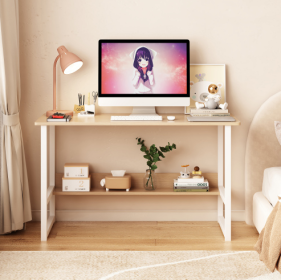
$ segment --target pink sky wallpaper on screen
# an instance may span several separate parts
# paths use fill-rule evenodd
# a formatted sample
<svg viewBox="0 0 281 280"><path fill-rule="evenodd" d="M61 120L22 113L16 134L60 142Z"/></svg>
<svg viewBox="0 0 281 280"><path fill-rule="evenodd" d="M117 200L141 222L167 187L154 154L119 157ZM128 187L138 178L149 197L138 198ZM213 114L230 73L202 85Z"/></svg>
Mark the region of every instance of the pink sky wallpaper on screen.
<svg viewBox="0 0 281 280"><path fill-rule="evenodd" d="M187 59L186 44L182 43L102 43L102 94L133 94L134 92L133 80L136 69L133 65L134 59L129 56L135 50L141 46L151 49L157 52L157 54L153 60L153 69L154 83L152 87L152 94L187 94L187 72L186 63Z"/></svg>

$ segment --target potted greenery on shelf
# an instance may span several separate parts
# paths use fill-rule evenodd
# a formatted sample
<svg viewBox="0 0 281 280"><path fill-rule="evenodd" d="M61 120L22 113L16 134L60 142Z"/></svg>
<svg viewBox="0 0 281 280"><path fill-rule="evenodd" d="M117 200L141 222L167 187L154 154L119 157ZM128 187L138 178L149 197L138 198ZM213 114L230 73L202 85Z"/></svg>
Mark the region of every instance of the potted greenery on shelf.
<svg viewBox="0 0 281 280"><path fill-rule="evenodd" d="M137 145L141 145L141 146L140 150L145 153L144 158L147 159L147 164L149 168L149 169L146 170L146 173L144 179L144 188L147 190L155 190L156 186L155 173L155 169L156 171L157 167L156 163L162 159L160 158L165 158L164 153L171 151L174 149L176 149L176 145L173 143L171 146L169 142L168 143L165 147L161 147L157 148L155 144L151 145L149 149L145 146L144 142L145 141L140 138L136 138L138 142L137 141Z"/></svg>

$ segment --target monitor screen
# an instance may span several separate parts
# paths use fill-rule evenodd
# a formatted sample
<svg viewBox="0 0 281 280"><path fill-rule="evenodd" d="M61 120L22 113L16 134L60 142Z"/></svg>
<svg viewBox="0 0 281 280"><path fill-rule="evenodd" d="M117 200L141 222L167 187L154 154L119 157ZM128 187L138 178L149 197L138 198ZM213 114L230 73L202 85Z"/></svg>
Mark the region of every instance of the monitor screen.
<svg viewBox="0 0 281 280"><path fill-rule="evenodd" d="M102 97L148 97L153 95L153 97L189 97L189 67L190 63L189 58L189 40L99 40L99 95Z"/></svg>

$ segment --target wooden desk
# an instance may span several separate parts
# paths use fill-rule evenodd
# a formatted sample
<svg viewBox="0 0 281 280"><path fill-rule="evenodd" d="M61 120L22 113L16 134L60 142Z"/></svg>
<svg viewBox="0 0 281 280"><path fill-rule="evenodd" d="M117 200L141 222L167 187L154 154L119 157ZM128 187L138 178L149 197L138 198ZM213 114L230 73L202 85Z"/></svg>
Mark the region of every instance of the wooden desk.
<svg viewBox="0 0 281 280"><path fill-rule="evenodd" d="M235 118L236 122L188 122L186 116L182 114L176 114L176 121L167 121L168 114L162 114L163 121L111 121L110 116L119 114L101 114L94 117L82 117L74 116L71 122L47 122L44 114L35 123L36 126L41 126L41 241L47 241L48 235L55 221L55 195L62 195L125 195L129 196L136 195L171 195L175 196L184 195L196 195L200 196L205 195L214 195L218 196L218 220L226 241L231 241L231 126L240 126L240 121ZM216 186L212 186L209 193L175 193L170 187L160 188L155 191L148 192L141 188L135 188L133 184L131 192L107 192L103 189L97 188L97 184L94 185L92 191L88 193L68 193L62 192L56 177L61 176L55 173L55 128L61 126L67 127L78 126L137 126L160 126L169 127L210 126L214 126L218 127L218 174L216 175L217 181ZM50 206L50 214L48 219L47 212L48 203ZM175 177L175 174L166 174L167 178ZM105 175L97 174L97 178ZM225 204L225 212L223 209L223 204Z"/></svg>
<svg viewBox="0 0 281 280"><path fill-rule="evenodd" d="M239 126L240 122L234 117L237 120L234 122L189 122L184 114L175 114L175 121L168 121L166 117L172 114L161 114L163 121L111 121L110 118L111 116L130 115L128 114L101 114L94 117L79 117L75 114L70 122L47 122L45 114L36 120L35 125L38 126L126 126L174 126L172 127L178 126L182 127L183 126Z"/></svg>

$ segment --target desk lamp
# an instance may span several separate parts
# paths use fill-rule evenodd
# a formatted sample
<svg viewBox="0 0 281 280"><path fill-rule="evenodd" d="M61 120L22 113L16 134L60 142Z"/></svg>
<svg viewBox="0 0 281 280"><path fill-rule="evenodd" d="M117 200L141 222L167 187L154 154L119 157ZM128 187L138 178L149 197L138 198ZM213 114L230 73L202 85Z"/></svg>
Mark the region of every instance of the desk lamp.
<svg viewBox="0 0 281 280"><path fill-rule="evenodd" d="M62 71L65 74L69 74L73 73L82 67L83 63L83 62L79 57L72 53L67 50L64 46L60 46L57 50L59 54L56 58L54 62L53 69L53 110L47 111L46 114L47 118L57 112L62 113L68 115L73 115L73 111L67 110L56 110L56 65L59 58L60 58L60 63Z"/></svg>

